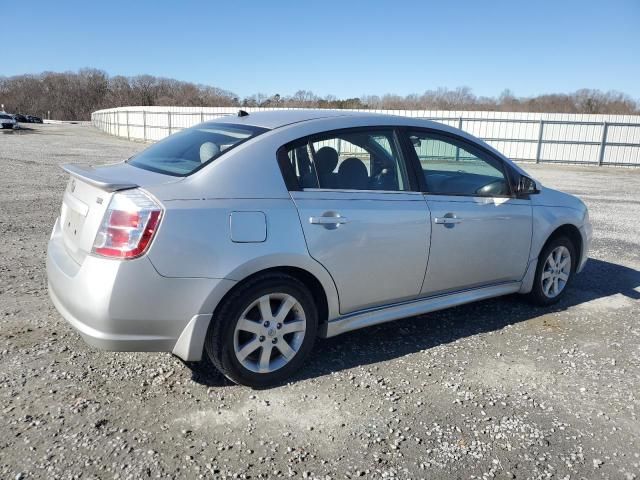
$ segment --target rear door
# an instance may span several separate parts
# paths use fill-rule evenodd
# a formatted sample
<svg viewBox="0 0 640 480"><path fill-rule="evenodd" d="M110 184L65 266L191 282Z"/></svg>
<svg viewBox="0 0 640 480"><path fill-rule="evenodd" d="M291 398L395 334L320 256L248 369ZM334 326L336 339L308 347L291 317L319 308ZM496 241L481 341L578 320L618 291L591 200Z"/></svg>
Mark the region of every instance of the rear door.
<svg viewBox="0 0 640 480"><path fill-rule="evenodd" d="M344 130L301 140L280 150L281 165L286 164L291 171L290 184L291 195L297 207L310 254L328 270L337 285L342 314L373 306L391 303L415 297L420 293L428 258L430 227L428 208L421 194L412 187L416 178L411 179L399 146L396 134L392 129L360 129Z"/></svg>
<svg viewBox="0 0 640 480"><path fill-rule="evenodd" d="M429 263L422 292L424 296L507 282L521 281L528 264L532 232L532 208L529 200L515 198L512 194L507 167L503 161L481 148L459 137L418 130L408 132L408 149L417 155L413 159L419 161L425 195L431 214L431 245Z"/></svg>

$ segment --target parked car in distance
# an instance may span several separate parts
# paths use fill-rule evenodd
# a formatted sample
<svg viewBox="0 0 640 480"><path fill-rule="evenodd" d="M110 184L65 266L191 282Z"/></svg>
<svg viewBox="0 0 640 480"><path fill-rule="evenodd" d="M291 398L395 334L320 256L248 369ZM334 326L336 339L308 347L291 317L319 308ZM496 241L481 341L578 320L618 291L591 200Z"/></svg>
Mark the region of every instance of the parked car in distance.
<svg viewBox="0 0 640 480"><path fill-rule="evenodd" d="M16 122L23 123L29 123L29 120L24 115L18 114L14 114L13 117L16 121Z"/></svg>
<svg viewBox="0 0 640 480"><path fill-rule="evenodd" d="M578 198L540 185L522 169L486 143L450 126L415 118L346 111L294 110L245 114L220 118L177 132L122 163L100 167L65 165L70 177L48 246L47 267L50 298L57 309L91 346L120 351L168 351L187 361L200 361L205 354L222 373L235 382L260 388L285 381L299 368L318 337L329 337L364 327L505 294L520 293L533 303L547 306L561 299L575 274L584 268L591 239L591 226L586 206Z"/></svg>
<svg viewBox="0 0 640 480"><path fill-rule="evenodd" d="M10 115L5 113L0 113L0 124L2 129L12 129L16 127L17 123L15 119Z"/></svg>
<svg viewBox="0 0 640 480"><path fill-rule="evenodd" d="M36 116L28 115L26 117L29 123L38 123L42 124L43 122L42 118Z"/></svg>

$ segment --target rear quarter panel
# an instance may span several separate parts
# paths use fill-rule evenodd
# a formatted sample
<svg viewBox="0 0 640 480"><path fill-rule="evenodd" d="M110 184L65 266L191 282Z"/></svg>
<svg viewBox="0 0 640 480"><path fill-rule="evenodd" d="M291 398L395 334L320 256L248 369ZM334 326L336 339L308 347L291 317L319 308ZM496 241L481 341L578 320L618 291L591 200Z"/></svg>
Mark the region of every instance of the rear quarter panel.
<svg viewBox="0 0 640 480"><path fill-rule="evenodd" d="M323 286L328 299L330 316L338 316L338 296L332 279L323 267L309 256L296 208L291 198L281 199L226 199L165 201L166 211L160 229L148 255L151 262L160 274L167 277L191 277L224 279L240 281L255 273L266 269L285 266L300 268L314 275ZM231 232L231 215L235 212L258 212L263 212L266 220L266 237L265 241L245 242L233 242Z"/></svg>

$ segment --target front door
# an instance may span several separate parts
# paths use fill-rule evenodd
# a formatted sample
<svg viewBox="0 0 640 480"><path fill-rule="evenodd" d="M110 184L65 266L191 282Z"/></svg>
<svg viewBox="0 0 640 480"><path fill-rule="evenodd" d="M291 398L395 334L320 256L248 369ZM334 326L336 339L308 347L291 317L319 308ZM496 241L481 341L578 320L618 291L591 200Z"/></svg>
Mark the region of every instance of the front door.
<svg viewBox="0 0 640 480"><path fill-rule="evenodd" d="M507 166L498 158L458 138L427 132L409 132L409 139L420 161L426 189L425 198L430 209L432 230L429 262L421 294L431 295L472 288L499 283L520 281L523 277L528 264L532 232L532 208L529 200L513 198L506 170Z"/></svg>
<svg viewBox="0 0 640 480"><path fill-rule="evenodd" d="M521 280L527 267L531 240L531 207L528 201L511 199L472 197L463 198L434 195L426 195L432 218L431 254L422 293L427 294L434 294L498 283Z"/></svg>

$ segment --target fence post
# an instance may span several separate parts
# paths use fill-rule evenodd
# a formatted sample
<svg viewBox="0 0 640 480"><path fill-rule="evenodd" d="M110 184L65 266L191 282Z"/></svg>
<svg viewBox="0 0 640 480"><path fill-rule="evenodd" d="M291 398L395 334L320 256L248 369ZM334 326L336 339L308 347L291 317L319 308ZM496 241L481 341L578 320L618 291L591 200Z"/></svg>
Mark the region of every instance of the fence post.
<svg viewBox="0 0 640 480"><path fill-rule="evenodd" d="M460 159L460 149L457 145L456 147L456 161L459 161ZM462 129L463 121L463 117L459 117L458 122L458 127L461 131Z"/></svg>
<svg viewBox="0 0 640 480"><path fill-rule="evenodd" d="M541 159L541 153L543 141L544 124L544 120L540 120L539 125L538 139L536 157L536 163L540 163Z"/></svg>
<svg viewBox="0 0 640 480"><path fill-rule="evenodd" d="M168 132L170 136L172 132L171 133L172 128L171 123L171 112L169 111L167 112L168 120Z"/></svg>
<svg viewBox="0 0 640 480"><path fill-rule="evenodd" d="M146 143L147 139L147 129L146 114L146 110L143 110L143 139Z"/></svg>
<svg viewBox="0 0 640 480"><path fill-rule="evenodd" d="M602 135L599 151L598 164L600 166L604 165L603 164L607 139L608 127L608 122L604 121L606 122L603 122Z"/></svg>
<svg viewBox="0 0 640 480"><path fill-rule="evenodd" d="M127 134L127 139L130 140L130 127L129 116L129 112L127 109L126 114Z"/></svg>
<svg viewBox="0 0 640 480"><path fill-rule="evenodd" d="M200 117L201 123L204 122L204 113L202 110L200 113Z"/></svg>

